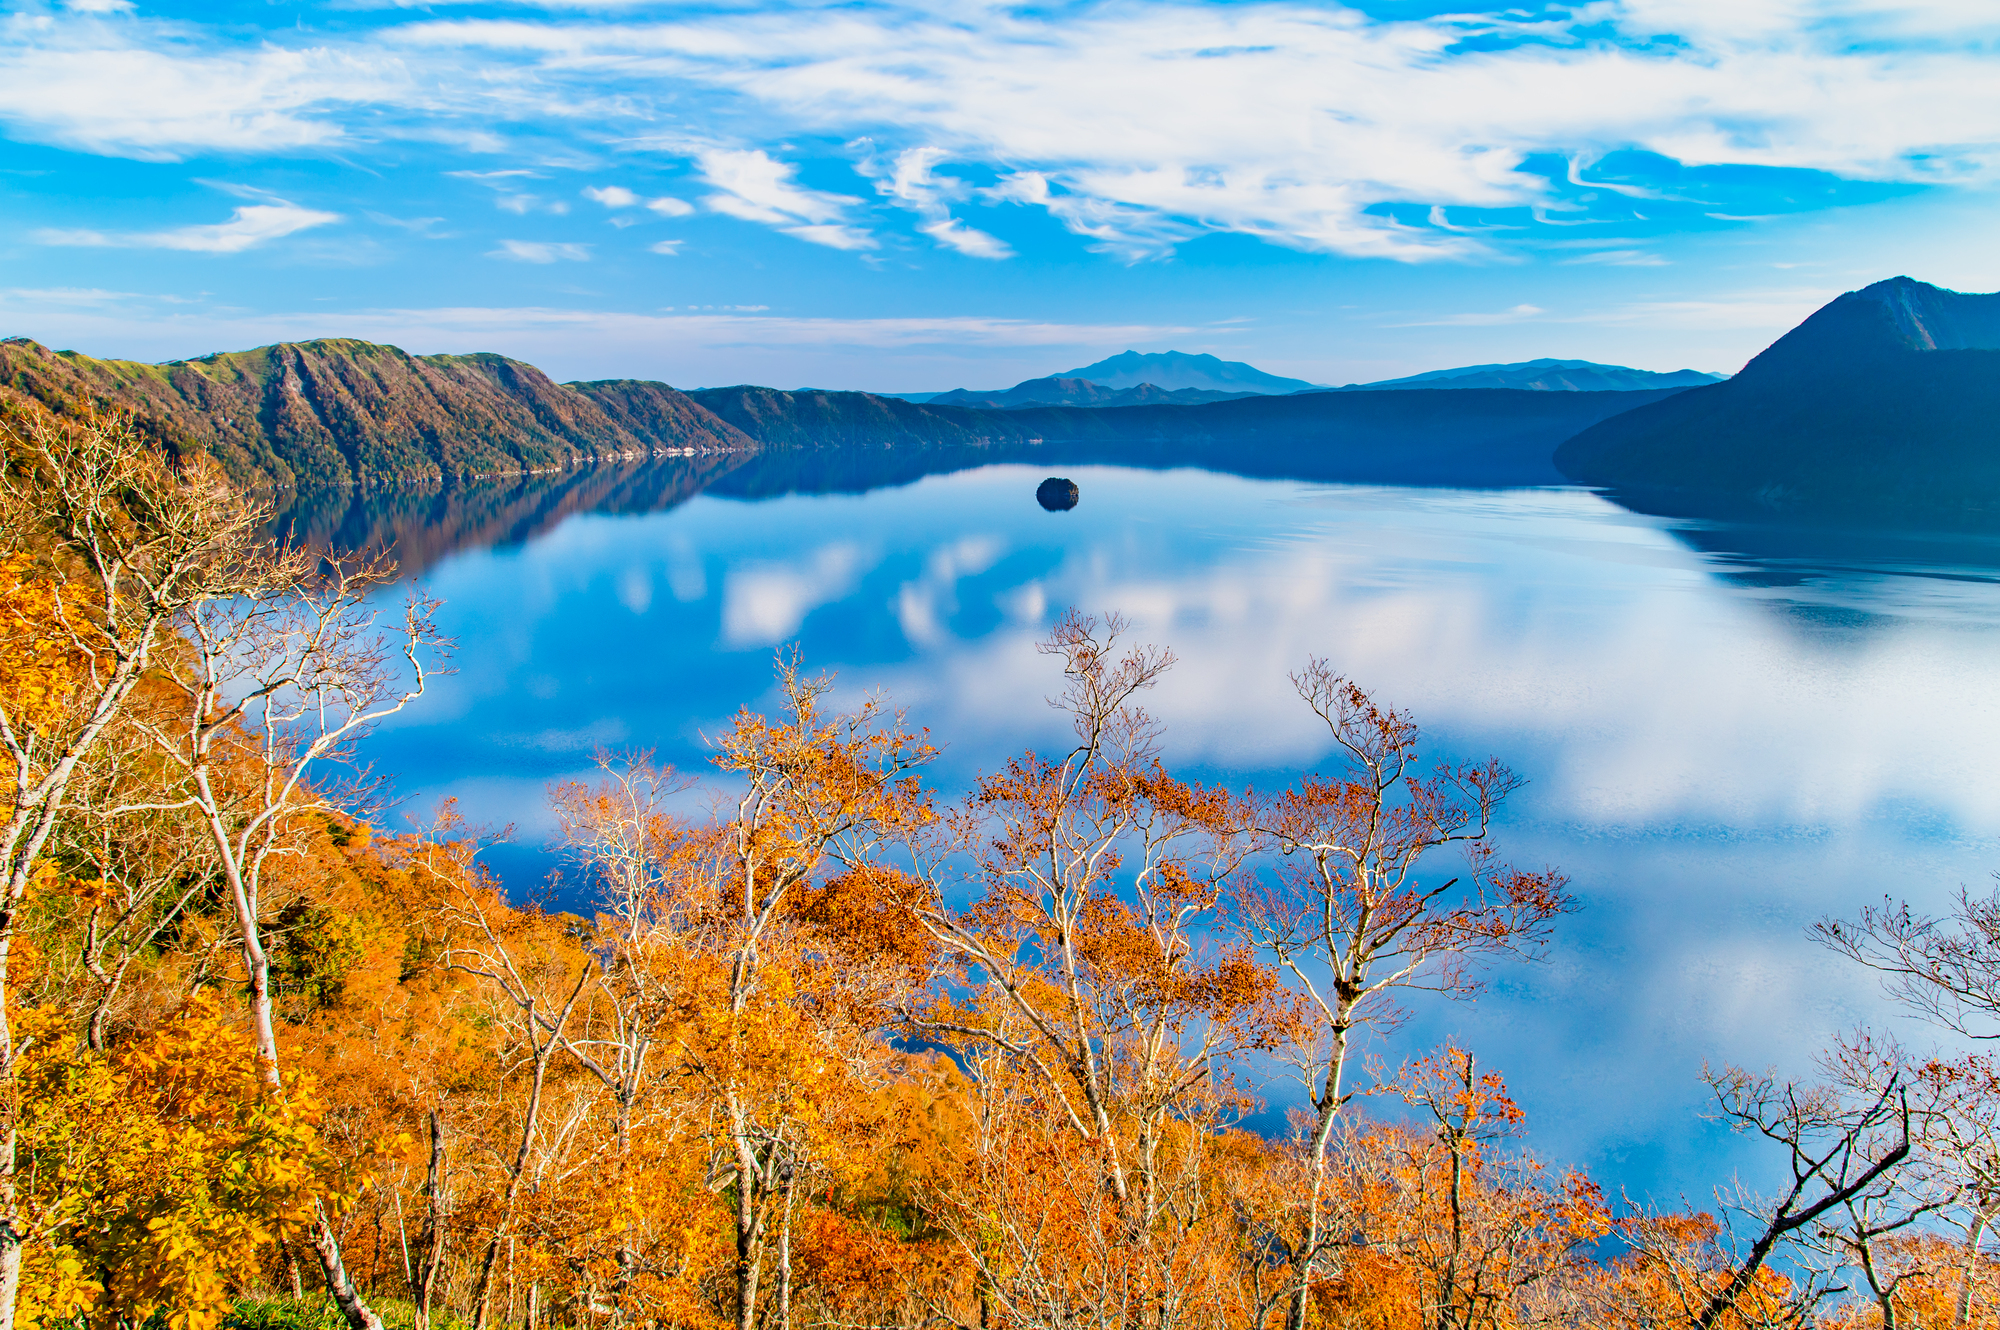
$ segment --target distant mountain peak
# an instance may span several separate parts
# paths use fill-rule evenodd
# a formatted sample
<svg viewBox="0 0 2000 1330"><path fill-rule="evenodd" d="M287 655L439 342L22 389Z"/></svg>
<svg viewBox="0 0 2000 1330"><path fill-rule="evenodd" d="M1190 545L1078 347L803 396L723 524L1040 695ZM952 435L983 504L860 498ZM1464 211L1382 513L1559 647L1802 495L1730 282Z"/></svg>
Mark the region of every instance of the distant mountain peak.
<svg viewBox="0 0 2000 1330"><path fill-rule="evenodd" d="M1224 361L1211 354L1173 351L1146 353L1130 350L1052 377L1086 380L1108 388L1123 389L1149 384L1164 390L1199 389L1215 391L1285 394L1316 386L1307 381L1270 374L1244 362Z"/></svg>
<svg viewBox="0 0 2000 1330"><path fill-rule="evenodd" d="M1901 275L1841 295L1818 310L1752 360L1742 372L1750 377L1842 374L1875 362L1882 354L1968 350L2000 350L2000 294L1963 294Z"/></svg>
<svg viewBox="0 0 2000 1330"><path fill-rule="evenodd" d="M1840 299L1872 302L1882 307L1905 344L1915 350L2000 349L2000 294L1971 294L1952 291L1902 275L1871 284Z"/></svg>

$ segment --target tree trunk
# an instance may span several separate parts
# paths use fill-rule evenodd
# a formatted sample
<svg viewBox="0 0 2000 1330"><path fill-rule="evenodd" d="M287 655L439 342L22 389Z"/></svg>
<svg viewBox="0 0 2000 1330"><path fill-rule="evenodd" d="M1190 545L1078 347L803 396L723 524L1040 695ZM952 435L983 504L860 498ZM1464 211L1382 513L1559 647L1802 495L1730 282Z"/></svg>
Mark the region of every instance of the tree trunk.
<svg viewBox="0 0 2000 1330"><path fill-rule="evenodd" d="M19 808L4 833L8 875L0 905L0 1330L13 1330L22 1269L24 1238L16 1175L18 1148L19 1091L16 1078L18 1057L25 1046L15 1044L8 991L12 941L34 866L55 825L54 802L59 802L67 782L66 776L40 809Z"/></svg>
<svg viewBox="0 0 2000 1330"><path fill-rule="evenodd" d="M241 933L256 1054L261 1082L272 1095L282 1094L283 1082L279 1066L269 982L268 956L263 947L255 902L218 809L205 766L195 770L196 785L206 805L208 829L218 851ZM367 1306L345 1269L340 1243L322 1201L315 1200L316 1225L313 1242L328 1289L351 1330L382 1330L382 1319Z"/></svg>
<svg viewBox="0 0 2000 1330"><path fill-rule="evenodd" d="M475 1321L473 1330L487 1330L490 1319L491 1284L503 1239L509 1239L521 1185L531 1153L549 1061L560 1042L560 1030L576 1000L573 995L556 1028L536 1051L529 1099L525 1109L521 1137L511 1169L500 1218L484 1252L473 1295ZM532 1005L528 1011L530 1039L536 1038ZM576 990L580 994L584 983L581 979ZM509 1277L511 1301L511 1260Z"/></svg>
<svg viewBox="0 0 2000 1330"><path fill-rule="evenodd" d="M426 1227L420 1242L418 1277L412 1292L414 1303L412 1330L429 1330L432 1303L438 1275L442 1267L446 1238L444 1193L447 1164L444 1127L441 1112L434 1108L429 1115L431 1150L426 1182L427 1212Z"/></svg>
<svg viewBox="0 0 2000 1330"><path fill-rule="evenodd" d="M737 1330L755 1330L755 1313L760 1271L761 1226L755 1204L756 1178L757 1172L748 1144L739 1131L736 1148L738 1158L737 1169L736 1231L737 1243L736 1279L738 1304L736 1322Z"/></svg>
<svg viewBox="0 0 2000 1330"><path fill-rule="evenodd" d="M1881 1318L1880 1330L1898 1330L1898 1320L1893 1301L1893 1286L1885 1289L1881 1282L1874 1263L1872 1242L1864 1231L1855 1246L1864 1275L1877 1302Z"/></svg>
<svg viewBox="0 0 2000 1330"><path fill-rule="evenodd" d="M385 1330L381 1318L368 1307L354 1286L344 1266L339 1242L323 1204L315 1201L316 1224L314 1244L328 1288L350 1330Z"/></svg>
<svg viewBox="0 0 2000 1330"><path fill-rule="evenodd" d="M776 1330L790 1330L791 1256L790 1240L797 1172L795 1167L787 1164L785 1172L783 1209L776 1253L776 1269L777 1283L773 1320Z"/></svg>
<svg viewBox="0 0 2000 1330"><path fill-rule="evenodd" d="M8 1194L4 1202L9 1215L0 1218L0 1330L13 1330L14 1312L17 1300L23 1259L22 1236L15 1226L12 1213L14 1209L12 1166L10 1161L5 1168L5 1190ZM11 1130L5 1152L12 1154Z"/></svg>
<svg viewBox="0 0 2000 1330"><path fill-rule="evenodd" d="M1954 1314L1953 1323L1955 1330L1962 1330L1970 1324L1975 1280L1979 1258L1979 1244L1989 1218L1984 1211L1976 1212L1968 1230L1966 1252Z"/></svg>
<svg viewBox="0 0 2000 1330"><path fill-rule="evenodd" d="M1326 1154L1331 1134L1341 1107L1347 1037L1345 1029L1336 1028L1323 1094L1318 1105L1318 1114L1310 1144L1312 1177L1306 1227L1298 1255L1300 1264L1294 1275L1295 1285L1286 1313L1285 1330L1305 1330L1311 1282L1317 1268L1323 1233L1322 1207L1327 1177Z"/></svg>

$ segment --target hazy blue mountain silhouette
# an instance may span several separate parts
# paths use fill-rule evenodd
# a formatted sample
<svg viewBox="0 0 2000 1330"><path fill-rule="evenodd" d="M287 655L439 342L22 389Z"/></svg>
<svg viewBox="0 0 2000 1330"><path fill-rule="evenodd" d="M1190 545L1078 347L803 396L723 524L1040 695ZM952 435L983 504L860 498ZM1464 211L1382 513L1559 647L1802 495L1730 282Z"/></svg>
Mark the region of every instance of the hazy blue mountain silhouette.
<svg viewBox="0 0 2000 1330"><path fill-rule="evenodd" d="M1194 388L1171 390L1147 383L1119 390L1086 379L1050 376L1023 382L1005 391L984 393L961 389L928 397L927 404L1010 410L1044 406L1112 407L1142 405L1194 405L1258 394Z"/></svg>
<svg viewBox="0 0 2000 1330"><path fill-rule="evenodd" d="M1110 388L1133 388L1147 383L1166 390L1199 389L1236 393L1283 394L1316 387L1308 381L1269 374L1243 362L1224 361L1210 354L1192 354L1173 351L1145 354L1130 350L1089 365L1066 371L1054 377L1081 379Z"/></svg>
<svg viewBox="0 0 2000 1330"><path fill-rule="evenodd" d="M1541 358L1523 362L1469 366L1433 371L1394 379L1349 385L1328 391L1499 388L1538 391L1625 391L1703 386L1723 380L1724 375L1690 369L1658 372L1580 360Z"/></svg>
<svg viewBox="0 0 2000 1330"><path fill-rule="evenodd" d="M1630 505L1661 512L1811 514L1822 512L1873 513L1890 520L2000 519L2000 294L1961 294L1900 276L1836 298L1755 358L1734 378L1631 410L1585 429L1557 449L1556 464L1574 481L1605 487Z"/></svg>

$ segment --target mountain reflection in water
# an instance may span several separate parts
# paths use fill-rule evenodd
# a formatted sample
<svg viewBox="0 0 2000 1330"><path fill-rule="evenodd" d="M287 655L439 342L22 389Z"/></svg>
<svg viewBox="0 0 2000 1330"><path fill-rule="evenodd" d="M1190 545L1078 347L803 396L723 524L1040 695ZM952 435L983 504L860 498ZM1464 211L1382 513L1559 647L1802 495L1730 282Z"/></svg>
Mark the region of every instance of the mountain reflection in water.
<svg viewBox="0 0 2000 1330"><path fill-rule="evenodd" d="M1418 717L1450 757L1502 756L1531 780L1509 812L1501 843L1516 861L1568 870L1585 909L1561 924L1549 964L1503 968L1478 1004L1422 1006L1382 1053L1392 1062L1454 1035L1507 1075L1529 1111L1534 1145L1642 1194L1697 1199L1737 1161L1755 1178L1770 1162L1701 1121L1703 1059L1800 1070L1831 1030L1882 1015L1873 986L1804 940L1805 924L1893 892L1933 908L2000 865L2000 557L1979 540L1740 528L1635 514L1581 489L1455 490L1091 465L1064 454L1008 465L976 453L690 458L401 500L294 509L291 528L313 539L393 538L461 644L457 673L370 742L366 756L420 808L449 794L476 823L520 825L519 845L495 859L512 888L528 889L547 869L546 783L587 771L594 747L647 748L691 771L738 705L769 706L772 650L798 641L811 667L838 670L843 690L882 689L949 746L931 776L949 794L1022 747L1062 745L1064 729L1042 701L1057 688L1033 643L1063 606L1127 614L1135 639L1171 645L1181 662L1146 703L1166 724L1166 759L1194 775L1274 789L1330 757L1285 678L1316 654ZM1055 522L1036 504L1035 487L1059 466L1090 498Z"/></svg>
<svg viewBox="0 0 2000 1330"><path fill-rule="evenodd" d="M699 495L757 500L795 494L854 494L997 464L1102 464L1156 471L1196 467L1248 478L1441 486L1450 471L1431 465L1357 467L1351 457L1319 464L1281 448L1224 457L1184 447L1143 456L1130 449L1070 444L1045 448L1010 446L987 448L779 450L753 454L720 453L611 464L556 474L477 479L444 488L323 490L289 496L276 525L285 537L336 550L393 547L407 577L458 551L519 545L582 513L632 515L669 510ZM1713 560L1716 570L1747 585L1793 588L1884 573L1983 582L2000 578L2000 531L1992 522L1939 524L1936 529L1706 518L1680 507L1660 516L1662 529Z"/></svg>

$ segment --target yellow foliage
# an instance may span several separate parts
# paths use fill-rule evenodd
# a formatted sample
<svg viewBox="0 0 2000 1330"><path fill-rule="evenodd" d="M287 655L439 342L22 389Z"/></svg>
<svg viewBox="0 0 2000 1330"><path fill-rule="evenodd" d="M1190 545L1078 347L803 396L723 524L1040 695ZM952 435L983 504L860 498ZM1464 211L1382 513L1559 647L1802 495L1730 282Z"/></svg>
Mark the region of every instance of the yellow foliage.
<svg viewBox="0 0 2000 1330"><path fill-rule="evenodd" d="M35 576L35 562L27 556L19 553L0 555L0 705L17 729L45 731L55 726L74 697L92 659L66 625L84 628L88 617L74 595L64 596L56 581Z"/></svg>
<svg viewBox="0 0 2000 1330"><path fill-rule="evenodd" d="M230 1284L248 1277L281 1235L310 1220L314 1195L322 1189L322 1156L315 1131L320 1109L308 1084L293 1078L279 1097L262 1092L251 1042L218 1000L205 993L191 1000L172 1023L107 1056L80 1048L66 1035L66 1015L52 1012L25 1013L18 1024L31 1043L21 1069L23 1104L21 1155L27 1190L27 1239L19 1316L23 1325L56 1325L83 1311L135 1324L162 1310L173 1330L213 1330L227 1309Z"/></svg>

